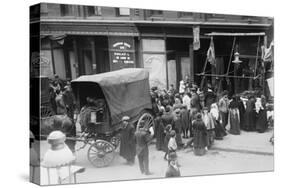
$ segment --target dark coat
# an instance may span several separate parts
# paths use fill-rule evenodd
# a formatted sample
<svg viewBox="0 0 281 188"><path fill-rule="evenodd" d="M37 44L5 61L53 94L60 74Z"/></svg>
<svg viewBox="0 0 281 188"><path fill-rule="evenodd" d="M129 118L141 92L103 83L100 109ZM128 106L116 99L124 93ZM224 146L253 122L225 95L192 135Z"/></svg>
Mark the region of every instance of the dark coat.
<svg viewBox="0 0 281 188"><path fill-rule="evenodd" d="M185 110L187 109L183 110L181 114L182 128L185 130L189 128L190 124L190 120L189 117L190 119L190 114L189 110Z"/></svg>
<svg viewBox="0 0 281 188"><path fill-rule="evenodd" d="M245 108L243 103L242 100L239 99L238 102L238 108L240 116L240 128L243 129L244 129L244 120Z"/></svg>
<svg viewBox="0 0 281 188"><path fill-rule="evenodd" d="M171 124L172 125L174 120L173 119L173 115L170 113L164 113L163 117L162 115L162 120L165 128L168 124Z"/></svg>
<svg viewBox="0 0 281 188"><path fill-rule="evenodd" d="M260 109L258 115L257 113L256 129L257 131L261 133L265 132L268 127L267 120L267 110L266 110L264 105L264 109Z"/></svg>
<svg viewBox="0 0 281 188"><path fill-rule="evenodd" d="M255 127L256 120L255 103L255 99L252 98L248 100L246 104L246 109L244 115L244 124L243 128L248 131L254 131Z"/></svg>
<svg viewBox="0 0 281 188"><path fill-rule="evenodd" d="M166 150L163 148L165 148L164 144L165 132L164 133L165 128L161 117L157 117L154 122L155 122L155 132L156 142L156 146L157 150L164 150L162 151Z"/></svg>
<svg viewBox="0 0 281 188"><path fill-rule="evenodd" d="M135 131L134 127L130 124L128 124L126 128L122 130L121 135L120 153L120 156L124 157L124 158L129 160L135 157L136 153L135 133Z"/></svg>
<svg viewBox="0 0 281 188"><path fill-rule="evenodd" d="M208 143L207 140L208 139L207 136L207 130L205 125L203 121L201 120L195 120L193 123L194 137L193 144L194 148L202 148L206 147Z"/></svg>
<svg viewBox="0 0 281 188"><path fill-rule="evenodd" d="M205 94L205 99L204 103L205 101L205 106L208 107L209 110L211 105L212 104L216 101L216 97L215 93L211 91L207 91Z"/></svg>
<svg viewBox="0 0 281 188"><path fill-rule="evenodd" d="M198 94L193 94L191 98L190 104L191 106L191 108L195 108L199 111L201 107L200 104L200 98Z"/></svg>
<svg viewBox="0 0 281 188"><path fill-rule="evenodd" d="M142 128L141 128L135 132L136 146L136 153L137 155L141 154L144 150L148 150L148 143L151 141L152 137L148 131Z"/></svg>
<svg viewBox="0 0 281 188"><path fill-rule="evenodd" d="M181 175L180 170L178 169L176 169L170 165L169 165L165 175L165 177L180 177Z"/></svg>

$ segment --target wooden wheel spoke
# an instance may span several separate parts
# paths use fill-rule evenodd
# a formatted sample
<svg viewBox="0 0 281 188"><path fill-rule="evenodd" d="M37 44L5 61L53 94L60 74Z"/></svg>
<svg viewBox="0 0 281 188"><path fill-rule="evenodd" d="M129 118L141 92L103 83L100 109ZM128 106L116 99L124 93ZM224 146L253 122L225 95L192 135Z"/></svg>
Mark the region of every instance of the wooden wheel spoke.
<svg viewBox="0 0 281 188"><path fill-rule="evenodd" d="M88 156L89 160L93 165L97 167L101 167L109 165L110 163L114 158L113 152L114 150L114 146L110 143L106 141L102 140L100 140L93 143L93 145L89 148L88 152Z"/></svg>

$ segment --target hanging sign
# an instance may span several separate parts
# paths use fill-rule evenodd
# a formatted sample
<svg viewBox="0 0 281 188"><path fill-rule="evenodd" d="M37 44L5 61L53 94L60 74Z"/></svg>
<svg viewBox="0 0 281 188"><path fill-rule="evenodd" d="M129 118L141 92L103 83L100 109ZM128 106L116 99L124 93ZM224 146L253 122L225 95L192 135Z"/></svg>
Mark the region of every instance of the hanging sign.
<svg viewBox="0 0 281 188"><path fill-rule="evenodd" d="M193 49L196 50L200 49L200 27L198 26L194 26L193 29Z"/></svg>
<svg viewBox="0 0 281 188"><path fill-rule="evenodd" d="M132 37L109 37L109 46L110 60L110 64L111 70L116 70L120 69L125 68L135 67L135 55L134 38Z"/></svg>

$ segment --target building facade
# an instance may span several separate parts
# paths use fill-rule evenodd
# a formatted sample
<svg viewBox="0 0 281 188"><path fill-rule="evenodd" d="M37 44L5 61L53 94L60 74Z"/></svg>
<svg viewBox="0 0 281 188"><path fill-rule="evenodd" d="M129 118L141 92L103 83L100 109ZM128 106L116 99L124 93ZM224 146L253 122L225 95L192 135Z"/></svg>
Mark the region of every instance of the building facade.
<svg viewBox="0 0 281 188"><path fill-rule="evenodd" d="M260 46L273 40L273 18L235 15L227 15L185 12L108 7L41 3L37 7L40 13L39 17L31 19L31 25L40 22L40 53L41 59L45 59L45 63L41 63L41 75L52 78L55 73L64 79L74 79L81 75L90 74L95 74L130 67L141 67L147 69L150 74L150 85L166 88L171 84L178 86L179 81L188 76L190 80L198 84L202 81L201 72L222 75L234 71L234 66L229 64L234 49L233 45L235 42L235 50L239 50L241 60L250 67L257 63L261 56ZM206 56L210 45L211 37L214 43L217 66L214 71L210 64L206 63ZM264 33L260 35L237 37L233 43L233 37L227 36L213 37L207 34L212 32L237 33ZM205 77L211 82L215 83L216 79L212 77ZM249 87L241 85L241 90ZM222 87L227 88L226 80ZM255 67L255 75L258 68Z"/></svg>

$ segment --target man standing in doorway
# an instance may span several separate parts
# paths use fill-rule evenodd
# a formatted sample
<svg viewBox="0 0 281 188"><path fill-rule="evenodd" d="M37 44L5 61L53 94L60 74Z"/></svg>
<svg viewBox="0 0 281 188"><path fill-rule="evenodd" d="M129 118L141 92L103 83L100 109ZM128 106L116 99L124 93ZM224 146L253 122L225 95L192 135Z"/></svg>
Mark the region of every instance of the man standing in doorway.
<svg viewBox="0 0 281 188"><path fill-rule="evenodd" d="M149 150L148 146L150 141L152 140L152 136L149 131L144 126L145 121L141 121L139 124L139 126L135 134L136 138L136 151L138 158L139 162L139 166L142 174L149 175L153 174L150 172L149 171Z"/></svg>

